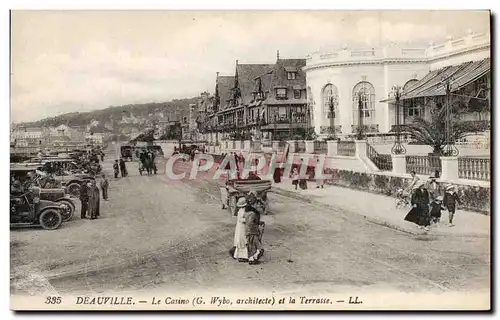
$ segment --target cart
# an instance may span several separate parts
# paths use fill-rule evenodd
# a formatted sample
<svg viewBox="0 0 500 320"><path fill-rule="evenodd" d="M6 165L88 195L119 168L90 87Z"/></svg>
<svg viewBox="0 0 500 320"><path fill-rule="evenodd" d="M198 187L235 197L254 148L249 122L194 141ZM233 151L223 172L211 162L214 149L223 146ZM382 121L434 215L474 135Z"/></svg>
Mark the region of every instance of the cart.
<svg viewBox="0 0 500 320"><path fill-rule="evenodd" d="M254 205L262 214L268 214L268 208L267 193L271 188L272 182L269 180L258 180L243 179L239 180L228 180L225 186L220 188L221 196L222 209L228 209L232 216L237 216L237 209L236 205L239 198L242 197L247 197L247 202Z"/></svg>

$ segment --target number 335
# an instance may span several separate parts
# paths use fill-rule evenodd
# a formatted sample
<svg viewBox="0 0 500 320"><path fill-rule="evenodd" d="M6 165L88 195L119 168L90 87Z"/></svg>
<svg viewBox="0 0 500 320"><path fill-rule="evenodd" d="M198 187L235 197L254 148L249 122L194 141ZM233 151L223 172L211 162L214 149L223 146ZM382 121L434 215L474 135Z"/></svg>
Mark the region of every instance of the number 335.
<svg viewBox="0 0 500 320"><path fill-rule="evenodd" d="M62 302L61 297L52 297L50 296L46 298L45 304L60 304Z"/></svg>

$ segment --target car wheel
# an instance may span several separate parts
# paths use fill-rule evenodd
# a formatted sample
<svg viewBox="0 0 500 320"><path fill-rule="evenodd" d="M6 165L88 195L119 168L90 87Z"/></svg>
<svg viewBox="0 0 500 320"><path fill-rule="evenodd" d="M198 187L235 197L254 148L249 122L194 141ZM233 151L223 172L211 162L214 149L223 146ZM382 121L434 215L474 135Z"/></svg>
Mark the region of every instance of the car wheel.
<svg viewBox="0 0 500 320"><path fill-rule="evenodd" d="M54 209L47 209L41 212L39 219L39 222L43 229L48 230L54 230L60 227L63 221L63 219L61 214L58 210Z"/></svg>
<svg viewBox="0 0 500 320"><path fill-rule="evenodd" d="M62 217L64 222L69 221L73 216L76 209L75 205L72 202L72 201L65 199L63 199L56 202L66 205L68 208L68 209L62 212Z"/></svg>
<svg viewBox="0 0 500 320"><path fill-rule="evenodd" d="M80 185L78 183L74 182L67 186L67 189L69 194L78 198L79 198L80 194Z"/></svg>

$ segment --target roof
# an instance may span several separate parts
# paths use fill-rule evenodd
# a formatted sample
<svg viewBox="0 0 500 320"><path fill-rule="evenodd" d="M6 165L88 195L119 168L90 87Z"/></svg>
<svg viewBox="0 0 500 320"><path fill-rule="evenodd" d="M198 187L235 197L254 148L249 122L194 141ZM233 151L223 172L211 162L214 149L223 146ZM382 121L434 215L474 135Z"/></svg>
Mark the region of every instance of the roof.
<svg viewBox="0 0 500 320"><path fill-rule="evenodd" d="M270 85L270 92L269 97L266 101L266 104L272 105L273 104L303 104L307 103L305 96L306 93L303 93L301 99L294 99L293 90L305 90L306 86L306 74L302 69L306 64L306 59L279 59L275 65L273 74ZM284 100L276 99L275 94L275 88L288 88L288 99ZM288 79L287 72L296 72L296 78L292 80Z"/></svg>
<svg viewBox="0 0 500 320"><path fill-rule="evenodd" d="M443 79L451 78L451 91L453 92L457 91L482 77L491 71L491 62L489 58L477 61L470 61L457 65L449 66L429 72L424 78L411 84L401 95L401 100L403 100L420 97L439 96L446 95L446 88L442 83ZM380 102L392 101L394 99L386 99Z"/></svg>
<svg viewBox="0 0 500 320"><path fill-rule="evenodd" d="M241 98L244 105L248 105L253 99L253 94L255 87L255 83L256 79L274 70L274 64L237 64L236 70L238 77L238 82L241 94Z"/></svg>
<svg viewBox="0 0 500 320"><path fill-rule="evenodd" d="M229 100L230 96L231 88L233 88L234 84L234 76L218 76L217 81L218 85L218 89L220 100L220 107L221 109L225 107L228 103L226 102Z"/></svg>

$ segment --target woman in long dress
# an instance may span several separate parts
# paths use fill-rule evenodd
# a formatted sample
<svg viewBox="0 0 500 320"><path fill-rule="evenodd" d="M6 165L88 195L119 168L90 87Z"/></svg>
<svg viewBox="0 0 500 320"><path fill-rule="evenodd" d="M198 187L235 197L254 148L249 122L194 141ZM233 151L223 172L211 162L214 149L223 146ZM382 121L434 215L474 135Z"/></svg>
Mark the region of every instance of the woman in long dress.
<svg viewBox="0 0 500 320"><path fill-rule="evenodd" d="M248 261L248 253L247 244L245 222L246 224L246 209L247 203L245 197L243 197L238 200L237 204L238 210L237 217L237 221L235 229L234 242L234 251L233 258L238 260L240 262L244 262Z"/></svg>

